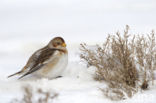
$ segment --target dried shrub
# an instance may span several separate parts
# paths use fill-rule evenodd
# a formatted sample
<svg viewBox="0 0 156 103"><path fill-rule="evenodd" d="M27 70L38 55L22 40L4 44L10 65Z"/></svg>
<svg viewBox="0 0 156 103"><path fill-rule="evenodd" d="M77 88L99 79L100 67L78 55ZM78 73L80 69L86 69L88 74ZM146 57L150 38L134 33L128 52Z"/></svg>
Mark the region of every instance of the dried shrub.
<svg viewBox="0 0 156 103"><path fill-rule="evenodd" d="M58 94L56 93L52 93L43 91L41 88L37 89L35 93L31 86L24 86L23 89L23 96L21 100L16 99L12 100L12 102L10 103L52 103L52 100L58 96Z"/></svg>
<svg viewBox="0 0 156 103"><path fill-rule="evenodd" d="M81 44L81 53L80 57L87 63L87 66L92 66L96 67L95 77L95 80L101 81L105 81L108 85L107 89L102 89L102 91L104 91L105 96L108 97L113 100L120 100L125 98L126 96L131 97L138 91L138 87L143 89L148 87L148 82L149 80L153 80L154 74L153 75L156 62L155 61L156 54L155 49L154 50L155 46L154 32L152 32L150 36L149 34L147 40L146 37L142 36L142 37L138 36L136 37L135 35L131 36L128 31L129 31L129 26L126 26L126 28L124 31L123 36L118 32L114 35L108 35L107 39L106 40L103 44L102 46L98 45L92 47L85 44ZM144 43L147 45L142 45L142 43ZM145 51L146 48L149 51ZM142 74L144 75L139 75Z"/></svg>
<svg viewBox="0 0 156 103"><path fill-rule="evenodd" d="M143 36L140 36L138 35L135 42L136 42L135 49L136 47L135 52L135 53L137 60L136 58L136 63L138 67L138 70L142 78L139 78L142 80L140 80L142 84L141 83L141 88L143 89L147 89L149 84L149 81L152 81L152 84L154 84L154 71L156 67L156 50L155 35L154 31L153 31L149 34L146 35L148 36L141 35Z"/></svg>

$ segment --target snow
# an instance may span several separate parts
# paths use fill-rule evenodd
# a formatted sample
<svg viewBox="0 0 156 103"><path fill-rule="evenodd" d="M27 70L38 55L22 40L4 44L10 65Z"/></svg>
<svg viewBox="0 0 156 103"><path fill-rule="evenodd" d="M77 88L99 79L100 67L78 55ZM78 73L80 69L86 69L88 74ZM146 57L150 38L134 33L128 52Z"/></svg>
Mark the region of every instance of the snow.
<svg viewBox="0 0 156 103"><path fill-rule="evenodd" d="M85 64L80 60L79 55L79 44L68 44L69 56L69 62L68 66L65 71L63 76L64 77L51 80L46 79L46 78L34 80L33 79L21 80L16 80L16 77L14 77L9 79L5 78L8 77L6 76L17 71L21 68L26 61L28 57L26 57L32 53L28 54L29 52L25 51L21 52L23 48L20 47L25 43L21 43L20 46L18 46L14 49L13 49L6 54L4 53L2 57L3 58L0 58L1 63L0 76L0 103L7 103L11 101L12 99L16 98L20 99L22 95L21 87L24 86L30 85L33 89L41 88L46 91L50 91L56 93L60 94L59 95L56 99L53 100L53 103L105 103L111 103L115 102L104 97L103 93L101 92L99 88L104 88L106 84L93 80L93 75L95 68L91 67L92 68L87 68ZM138 93L134 95L131 99L127 99L122 101L117 101L117 103L155 103L156 97L155 95L156 91L156 87L153 87L153 88L147 91L143 91L142 93ZM29 49L33 47L29 47L29 43L27 47ZM34 45L35 50L37 48L35 44ZM15 42L18 44L17 41ZM33 49L32 52L34 51Z"/></svg>
<svg viewBox="0 0 156 103"><path fill-rule="evenodd" d="M156 30L156 24L155 20L156 16L156 0L118 0L117 2L114 0L46 0L0 0L0 66L0 103L9 103L12 99L17 98L21 98L22 91L21 87L25 85L30 85L34 88L41 88L45 90L58 93L60 95L55 99L54 99L53 103L114 103L114 102L104 97L103 93L98 89L105 87L105 84L97 81L93 80L93 76L95 68L87 68L81 61L79 57L79 43L85 42L91 44L101 43L105 38L108 33L113 33L118 30L122 31L126 24L130 25L130 30L134 33L149 33L152 29ZM44 79L34 80L16 80L16 77L8 79L6 77L11 74L19 70L24 66L26 62L33 52L47 44L51 39L56 36L62 36L67 43L69 54L69 62L68 66L65 71L63 77L51 80ZM156 101L156 87L151 87L150 90L140 92L134 95L132 98L120 101L116 101L115 103L155 103Z"/></svg>

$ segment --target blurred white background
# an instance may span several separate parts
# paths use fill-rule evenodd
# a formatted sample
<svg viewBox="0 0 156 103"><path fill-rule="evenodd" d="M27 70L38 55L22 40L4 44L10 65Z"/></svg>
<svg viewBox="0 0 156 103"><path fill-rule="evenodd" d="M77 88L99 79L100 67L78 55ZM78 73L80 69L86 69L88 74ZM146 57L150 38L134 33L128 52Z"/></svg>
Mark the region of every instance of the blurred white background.
<svg viewBox="0 0 156 103"><path fill-rule="evenodd" d="M133 32L142 33L149 33L152 29L156 29L156 0L0 0L0 42L3 43L2 40L15 40L22 39L26 40L27 39L32 41L38 39L43 41L52 39L55 36L62 36L69 42L81 42L102 41L106 34L115 32L118 30L123 30L123 29L127 23Z"/></svg>

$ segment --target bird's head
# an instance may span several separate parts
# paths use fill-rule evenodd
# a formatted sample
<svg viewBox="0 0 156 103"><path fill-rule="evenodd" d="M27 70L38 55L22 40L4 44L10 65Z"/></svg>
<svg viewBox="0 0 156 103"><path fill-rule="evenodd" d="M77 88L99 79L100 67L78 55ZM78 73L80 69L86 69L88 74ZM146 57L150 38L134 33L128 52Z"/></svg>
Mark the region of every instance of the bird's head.
<svg viewBox="0 0 156 103"><path fill-rule="evenodd" d="M64 49L66 48L66 44L63 38L61 37L56 37L50 41L48 45L50 49L51 48L55 48Z"/></svg>

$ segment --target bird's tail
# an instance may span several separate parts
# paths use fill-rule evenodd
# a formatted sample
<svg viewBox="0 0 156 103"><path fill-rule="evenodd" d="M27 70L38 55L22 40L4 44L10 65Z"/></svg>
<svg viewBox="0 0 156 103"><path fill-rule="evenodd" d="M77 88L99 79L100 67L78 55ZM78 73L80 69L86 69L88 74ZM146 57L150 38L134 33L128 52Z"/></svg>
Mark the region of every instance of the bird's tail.
<svg viewBox="0 0 156 103"><path fill-rule="evenodd" d="M9 79L11 77L22 73L22 71L18 71L20 72L17 72L13 74L8 76Z"/></svg>

